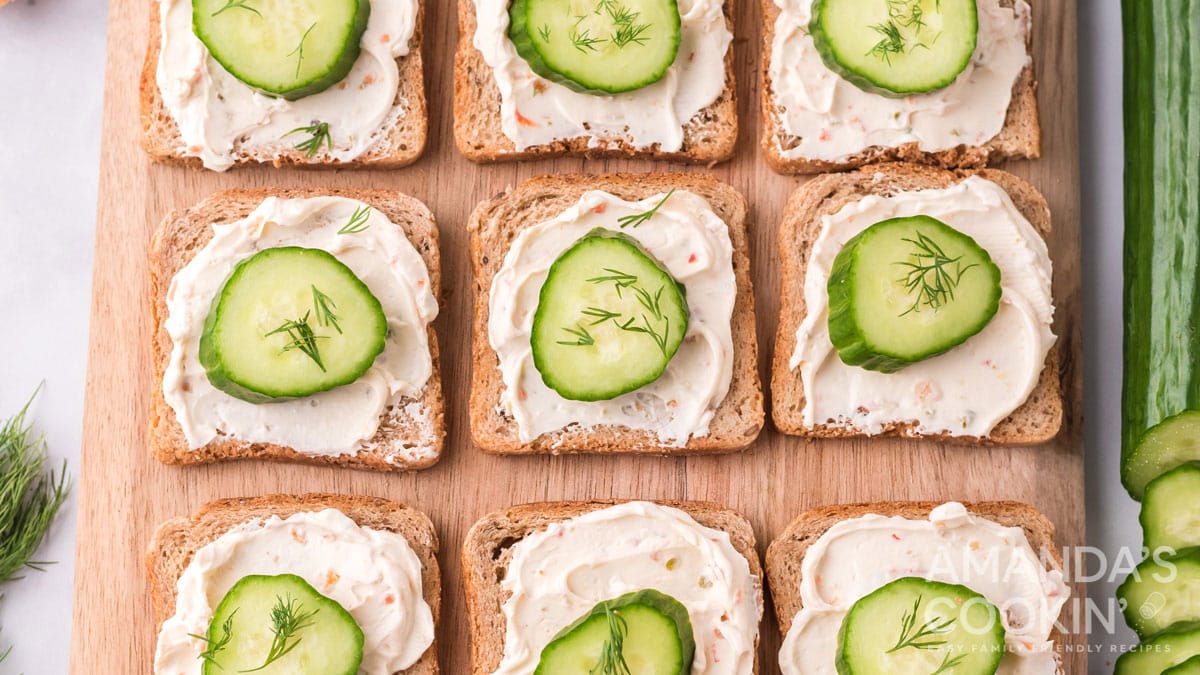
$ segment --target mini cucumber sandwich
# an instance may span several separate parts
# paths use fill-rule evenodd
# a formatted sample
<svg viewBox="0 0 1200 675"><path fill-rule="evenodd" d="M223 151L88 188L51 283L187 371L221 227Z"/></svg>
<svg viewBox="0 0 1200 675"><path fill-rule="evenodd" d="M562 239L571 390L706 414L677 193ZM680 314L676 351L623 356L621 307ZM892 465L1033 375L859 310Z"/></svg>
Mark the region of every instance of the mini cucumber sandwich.
<svg viewBox="0 0 1200 675"><path fill-rule="evenodd" d="M154 666L155 675L212 675L241 672L296 675L433 675L438 672L434 631L440 608L440 579L436 558L437 538L430 520L421 512L387 500L321 494L294 497L280 495L212 502L190 517L169 520L158 528L145 560L158 629Z"/></svg>
<svg viewBox="0 0 1200 675"><path fill-rule="evenodd" d="M1007 444L1032 444L1052 439L1061 427L1062 408L1053 322L1052 267L1044 237L1050 228L1048 206L1033 187L1013 175L992 170L963 174L908 164L886 164L849 173L822 176L799 188L789 201L778 236L782 255L782 306L772 376L775 425L784 433L817 437L897 435Z"/></svg>
<svg viewBox="0 0 1200 675"><path fill-rule="evenodd" d="M927 675L934 673L1058 672L1061 665L1054 645L1059 637L1055 624L1070 592L1063 580L1062 562L1054 543L1054 526L1032 507L1012 502L935 504L922 502L828 506L800 514L768 548L766 566L776 613L784 639L778 662L783 675L834 672L843 675Z"/></svg>
<svg viewBox="0 0 1200 675"><path fill-rule="evenodd" d="M920 161L943 166L980 166L997 159L1040 155L1040 136L1031 50L1031 6L1024 0L761 0L767 32L763 50L766 80L762 88L763 146L769 165L783 173L810 173L851 168L882 160Z"/></svg>
<svg viewBox="0 0 1200 675"><path fill-rule="evenodd" d="M716 505L694 502L633 502L572 502L519 505L485 517L472 527L463 546L463 565L471 634L473 675L587 675L597 673L626 673L630 675L750 675L757 672L758 624L762 615L761 574L751 526L742 515Z"/></svg>
<svg viewBox="0 0 1200 675"><path fill-rule="evenodd" d="M251 163L370 166L390 169L412 163L422 151L427 131L421 56L422 0L158 0L142 80L143 145L156 160L196 163L217 171Z"/></svg>
<svg viewBox="0 0 1200 675"><path fill-rule="evenodd" d="M654 157L709 164L730 158L736 138L737 118L732 71L732 22L724 0L459 0L460 34L455 81L455 135L460 152L475 161L511 160L563 155Z"/></svg>
<svg viewBox="0 0 1200 675"><path fill-rule="evenodd" d="M430 325L438 311L438 260L436 227L428 210L420 202L399 193L379 191L328 192L296 191L233 191L217 194L192 209L167 217L153 241L152 257L157 331L154 343L157 382L150 435L154 455L167 464L187 464L246 458L279 459L383 470L423 469L439 459L444 433L436 338Z"/></svg>
<svg viewBox="0 0 1200 675"><path fill-rule="evenodd" d="M744 200L737 192L713 179L680 174L594 177L574 176L534 179L476 208L469 225L477 289L471 422L473 439L485 451L504 453L617 452L678 453L736 451L752 442L762 427L762 397L756 373L753 303L748 269Z"/></svg>

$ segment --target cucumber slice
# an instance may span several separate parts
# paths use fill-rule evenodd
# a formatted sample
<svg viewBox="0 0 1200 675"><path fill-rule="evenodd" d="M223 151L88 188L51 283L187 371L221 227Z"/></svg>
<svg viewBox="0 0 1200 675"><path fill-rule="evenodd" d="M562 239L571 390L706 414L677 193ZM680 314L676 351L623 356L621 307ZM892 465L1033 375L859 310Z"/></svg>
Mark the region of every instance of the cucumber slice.
<svg viewBox="0 0 1200 675"><path fill-rule="evenodd" d="M1169 668L1181 664L1195 656L1200 655L1200 623L1180 623L1160 632L1145 640L1134 649L1121 655L1115 663L1114 675L1146 675L1163 672Z"/></svg>
<svg viewBox="0 0 1200 675"><path fill-rule="evenodd" d="M685 675L691 672L695 648L693 630L686 607L672 597L651 589L626 594L598 604L581 618L563 630L542 650L535 675L590 675L594 673L629 673L633 675Z"/></svg>
<svg viewBox="0 0 1200 675"><path fill-rule="evenodd" d="M534 364L546 385L566 399L584 401L608 400L635 390L660 378L686 334L689 314L683 286L633 238L625 234L598 228L578 240L555 260L541 289L532 327L531 344Z"/></svg>
<svg viewBox="0 0 1200 675"><path fill-rule="evenodd" d="M918 216L886 220L872 225L847 242L834 261L828 283L830 337L843 363L890 374L911 364L944 353L981 331L998 311L1001 294L1000 271L987 252L970 237L931 217Z"/></svg>
<svg viewBox="0 0 1200 675"><path fill-rule="evenodd" d="M1178 622L1200 621L1200 552L1192 551L1176 556L1162 559L1150 558L1140 564L1118 588L1117 597L1124 603L1123 611L1127 624L1143 639L1161 631Z"/></svg>
<svg viewBox="0 0 1200 675"><path fill-rule="evenodd" d="M1130 451L1122 454L1122 483L1133 498L1140 501L1150 481L1172 469L1190 461L1200 461L1200 411L1187 411L1164 420L1147 431Z"/></svg>
<svg viewBox="0 0 1200 675"><path fill-rule="evenodd" d="M603 95L632 91L652 84L663 78L677 56L681 37L681 21L676 0L513 0L509 10L510 21L509 36L518 53L538 75L576 91Z"/></svg>
<svg viewBox="0 0 1200 675"><path fill-rule="evenodd" d="M368 0L193 0L193 31L220 65L241 82L267 94L295 100L324 91L344 78L351 70L360 53L360 42L368 23L370 5Z"/></svg>
<svg viewBox="0 0 1200 675"><path fill-rule="evenodd" d="M238 264L212 303L199 344L199 358L213 386L237 398L255 403L302 397L354 382L371 366L386 344L387 324L380 302L351 270L326 251L299 247L283 247L264 250Z"/></svg>
<svg viewBox="0 0 1200 675"><path fill-rule="evenodd" d="M836 664L839 675L927 675L933 672L946 672L990 675L996 671L1005 652L1005 630L998 609L978 593L964 586L931 581L916 577L905 577L887 584L855 602L847 613L839 632Z"/></svg>
<svg viewBox="0 0 1200 675"><path fill-rule="evenodd" d="M289 573L275 576L254 575L241 578L228 592L217 606L205 637L206 650L203 654L203 675L216 675L244 672L278 675L302 673L306 675L355 675L362 660L364 639L362 631L351 615L336 602L320 594L301 577Z"/></svg>
<svg viewBox="0 0 1200 675"><path fill-rule="evenodd" d="M1185 661L1162 671L1162 675L1200 675L1200 656L1195 656Z"/></svg>
<svg viewBox="0 0 1200 675"><path fill-rule="evenodd" d="M1200 494L1200 462L1193 462L1175 468L1150 482L1146 488L1139 520L1144 531L1144 546L1152 552L1168 546L1176 551L1200 545L1200 502L1195 497Z"/></svg>
<svg viewBox="0 0 1200 675"><path fill-rule="evenodd" d="M970 63L976 48L978 31L978 18L975 0L813 0L809 29L816 49L831 70L864 91L891 97L899 97L935 91L951 85Z"/></svg>

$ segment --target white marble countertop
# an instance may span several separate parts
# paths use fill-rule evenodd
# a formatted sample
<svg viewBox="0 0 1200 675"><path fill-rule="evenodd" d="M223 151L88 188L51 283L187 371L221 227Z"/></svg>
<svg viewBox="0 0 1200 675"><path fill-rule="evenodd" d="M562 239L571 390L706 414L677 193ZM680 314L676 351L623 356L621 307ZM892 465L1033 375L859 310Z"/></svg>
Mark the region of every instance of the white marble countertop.
<svg viewBox="0 0 1200 675"><path fill-rule="evenodd" d="M0 174L0 302L5 309L5 329L0 332L0 417L19 409L42 380L46 383L34 407L35 426L45 433L55 463L66 457L73 475L78 472L87 344L103 80L106 4L92 0L17 0L0 10ZM1119 1L1080 0L1081 98L1085 380L1085 432L1088 456L1087 521L1089 544L1112 555L1120 546L1138 546L1137 505L1127 497L1118 482L1121 315L1121 150ZM0 649L14 647L0 672L67 673L69 652L62 638L71 622L75 501L70 500L38 558L59 561L44 573L30 572L25 579L0 588ZM1110 673L1115 655L1109 646L1133 643L1119 616L1114 631L1098 621L1093 623L1091 673ZM1119 579L1106 574L1089 586L1103 613ZM1090 569L1100 572L1100 556L1086 555ZM1043 87L1070 83L1042 83Z"/></svg>

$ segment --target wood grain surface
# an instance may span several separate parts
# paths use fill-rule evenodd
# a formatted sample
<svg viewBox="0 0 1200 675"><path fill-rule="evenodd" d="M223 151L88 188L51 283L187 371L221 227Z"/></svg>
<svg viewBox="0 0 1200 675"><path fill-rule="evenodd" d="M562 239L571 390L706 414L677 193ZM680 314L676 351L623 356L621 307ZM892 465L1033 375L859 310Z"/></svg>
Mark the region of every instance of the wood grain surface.
<svg viewBox="0 0 1200 675"><path fill-rule="evenodd" d="M1080 320L1079 197L1074 0L1034 0L1034 29L1044 140L1043 159L1006 165L1044 191L1052 210L1056 332L1064 342L1065 427L1056 442L1029 448L972 448L899 440L809 442L779 435L769 425L754 448L746 453L719 457L503 457L484 455L472 446L467 430L471 288L465 222L476 202L534 175L565 172L656 171L668 166L639 161L556 160L492 166L474 166L456 153L451 132L452 53L457 37L454 0L426 0L426 80L431 119L428 151L414 166L394 172L239 170L223 174L151 164L138 146L138 71L147 40L149 1L116 0L110 4L106 85L79 520L72 665L73 673L150 673L156 635L141 560L156 523L222 497L329 491L401 500L428 513L439 530L445 595L440 644L441 670L452 675L468 673L468 650L458 551L468 527L483 514L517 502L603 498L703 499L724 503L748 515L755 528L760 551L803 509L830 503L885 500L1016 499L1036 505L1057 524L1060 546L1083 544L1084 528ZM166 467L152 459L145 440L151 376L147 251L152 230L170 209L186 208L219 189L254 186L364 187L401 190L428 203L440 225L445 296L436 327L441 341L449 427L445 455L434 468L410 475L378 474L332 468L244 462L194 468ZM736 158L710 171L742 191L749 201L761 371L765 383L779 304L778 257L775 227L787 196L801 180L776 175L763 163L758 147L758 81L761 16L756 0L736 0L735 60L741 125ZM760 648L761 674L777 673L778 630L768 604ZM1065 658L1068 673L1084 673L1083 640L1069 612L1063 620L1071 635Z"/></svg>

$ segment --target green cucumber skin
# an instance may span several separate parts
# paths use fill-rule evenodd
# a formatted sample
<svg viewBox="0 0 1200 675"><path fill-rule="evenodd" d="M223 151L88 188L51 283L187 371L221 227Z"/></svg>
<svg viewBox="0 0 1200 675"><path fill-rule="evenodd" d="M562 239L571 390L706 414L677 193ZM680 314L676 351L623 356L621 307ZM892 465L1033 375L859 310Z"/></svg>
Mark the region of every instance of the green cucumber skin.
<svg viewBox="0 0 1200 675"><path fill-rule="evenodd" d="M848 365L884 373L895 373L910 365L947 352L982 331L998 311L1002 290L1000 284L1000 271L986 251L967 236L934 219L922 216L885 220L868 227L846 243L836 258L827 283L828 303L828 326L830 339L842 361ZM869 241L875 229L925 219L932 221L924 227L938 226L968 240L981 256L980 264L995 290L982 314L986 318L961 335L961 339L936 345L925 351L909 355L887 354L871 342L857 322L854 295L855 285L854 270L865 247L860 245Z"/></svg>
<svg viewBox="0 0 1200 675"><path fill-rule="evenodd" d="M1126 471L1146 433L1158 424L1185 411L1200 411L1200 266L1200 106L1200 44L1195 31L1200 22L1200 0L1122 0L1124 38L1125 220L1124 367L1122 453L1122 479L1133 498L1140 499L1141 486L1131 483Z"/></svg>
<svg viewBox="0 0 1200 675"><path fill-rule="evenodd" d="M1195 656L1185 661L1162 671L1162 675L1200 675L1200 656Z"/></svg>
<svg viewBox="0 0 1200 675"><path fill-rule="evenodd" d="M193 4L192 31L204 44L210 55L230 74L244 84L266 95L294 101L323 92L343 80L351 71L361 52L361 40L369 22L371 7L369 0L340 0L356 4L355 20L348 33L345 48L337 61L333 63L325 75L310 82L286 89L277 89L266 83L254 82L252 77L244 74L234 59L211 49L205 22L213 17L204 15L208 8L200 9L206 0L192 0Z"/></svg>
<svg viewBox="0 0 1200 675"><path fill-rule="evenodd" d="M1192 549L1173 556L1163 556L1151 549L1149 558L1138 565L1135 571L1128 576L1117 589L1116 596L1124 603L1123 614L1127 625L1144 640L1169 627L1161 621L1154 621L1157 615L1166 605L1156 608L1151 616L1143 617L1140 612L1148 598L1141 597L1156 592L1152 590L1147 593L1146 585L1156 588L1163 586L1157 592L1162 593L1165 603L1180 602L1180 593L1167 593L1173 583L1177 587L1183 578L1194 579L1200 585L1200 549ZM1200 602L1188 610L1174 615L1184 622L1200 621ZM1174 578L1169 581L1160 581L1156 578L1169 573L1165 568L1167 564L1174 566Z"/></svg>
<svg viewBox="0 0 1200 675"><path fill-rule="evenodd" d="M208 380L217 389L236 398L255 404L262 404L301 398L349 384L361 377L386 346L386 332L380 334L370 352L374 354L359 372L348 371L344 377L332 381L323 389L302 394L276 389L253 389L247 386L225 367L216 333L222 301L225 297L227 288L234 284L239 276L248 268L247 264L266 252L300 251L332 259L339 265L345 266L329 253L319 249L306 249L299 247L279 247L262 251L240 262L213 298L199 341L199 362L205 369ZM382 306L366 285L355 276L354 280L359 288L368 297L373 308L379 315L383 315Z"/></svg>
<svg viewBox="0 0 1200 675"><path fill-rule="evenodd" d="M1165 672L1169 668L1179 665L1195 656L1200 654L1200 622L1180 622L1144 640L1136 650L1124 653L1116 661L1114 668L1114 675L1146 675Z"/></svg>
<svg viewBox="0 0 1200 675"><path fill-rule="evenodd" d="M977 45L978 37L978 21L976 18L975 29L971 34L969 55L952 74L941 80L936 80L926 86L904 89L891 89L878 84L859 72L841 62L833 46L827 29L821 21L824 6L831 2L845 0L813 0L811 11L811 18L808 28L813 40L815 48L828 68L840 77L865 92L891 98L903 98L937 91L953 84L969 64ZM975 0L967 0L976 11Z"/></svg>
<svg viewBox="0 0 1200 675"><path fill-rule="evenodd" d="M649 607L669 617L674 621L680 642L682 657L682 666L678 675L686 675L691 672L695 651L694 631L686 607L675 598L653 589L646 589L622 595L610 600L599 603L585 615L557 633L544 649L548 649L556 642L567 637L578 628L598 616L604 616L607 609L616 610L632 605L640 605ZM533 675L556 675L543 670L541 662Z"/></svg>
<svg viewBox="0 0 1200 675"><path fill-rule="evenodd" d="M1185 535L1183 540L1171 541L1172 535L1166 532L1162 518L1178 515L1178 511L1193 512L1196 521L1200 521L1200 502L1196 498L1200 491L1191 489L1200 483L1200 462L1192 462L1172 469L1150 482L1143 495L1143 502L1138 521L1143 529L1143 546L1151 552L1167 546L1177 551L1200 546L1200 528Z"/></svg>
<svg viewBox="0 0 1200 675"><path fill-rule="evenodd" d="M601 82L582 82L556 70L549 65L530 29L528 18L530 0L512 0L509 11L509 38L520 57L525 60L534 73L547 80L563 86L575 92L600 96L608 96L637 90L655 83L664 77L674 59L658 72L652 73L644 79L625 87L613 87ZM669 35L673 42L672 53L677 55L681 37L681 26L676 0L665 0L673 8L676 22L671 28Z"/></svg>

